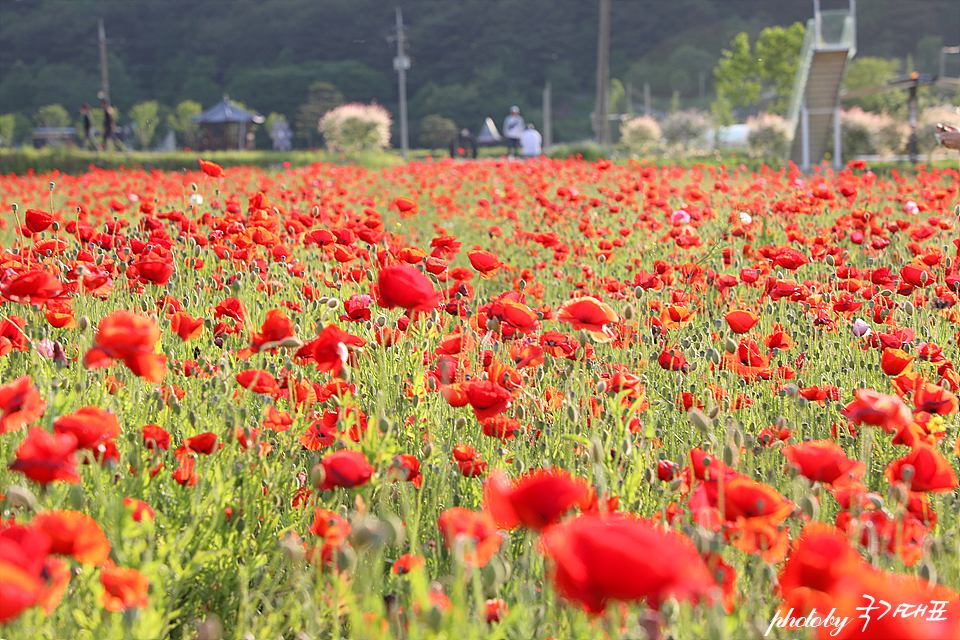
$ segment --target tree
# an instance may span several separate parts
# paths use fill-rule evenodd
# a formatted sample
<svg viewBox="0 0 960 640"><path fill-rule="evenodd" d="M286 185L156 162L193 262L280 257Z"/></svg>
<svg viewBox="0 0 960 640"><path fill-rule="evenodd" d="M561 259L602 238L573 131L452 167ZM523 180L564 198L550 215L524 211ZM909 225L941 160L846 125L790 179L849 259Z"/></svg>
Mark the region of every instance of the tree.
<svg viewBox="0 0 960 640"><path fill-rule="evenodd" d="M37 127L46 128L58 128L69 127L71 121L70 116L66 109L60 104L51 104L39 108L34 117L34 121Z"/></svg>
<svg viewBox="0 0 960 640"><path fill-rule="evenodd" d="M135 123L135 136L141 149L147 149L154 136L159 120L158 116L159 104L155 101L149 101L136 104L131 108L130 115L130 119Z"/></svg>
<svg viewBox="0 0 960 640"><path fill-rule="evenodd" d="M5 114L0 116L0 144L8 147L12 146L14 141L13 137L16 124L16 118L14 114Z"/></svg>
<svg viewBox="0 0 960 640"><path fill-rule="evenodd" d="M191 147L196 146L196 141L199 130L199 124L192 121L192 118L202 113L202 107L200 103L190 100L184 100L178 104L173 113L168 116L167 121L169 127L179 135L184 146Z"/></svg>
<svg viewBox="0 0 960 640"><path fill-rule="evenodd" d="M895 59L890 60L876 57L857 57L850 64L846 73L844 86L847 91L851 91L882 86L888 82L898 77L902 61ZM885 111L892 113L900 112L906 105L906 91L895 90L855 99L845 100L844 107L850 109L854 107L860 107L863 111L879 113Z"/></svg>
<svg viewBox="0 0 960 640"><path fill-rule="evenodd" d="M318 81L310 84L307 103L300 106L294 123L296 137L305 141L308 147L314 147L313 142L318 130L318 123L325 114L344 103L344 96L335 86L327 82Z"/></svg>
<svg viewBox="0 0 960 640"><path fill-rule="evenodd" d="M729 50L724 50L714 73L717 94L729 100L733 106L753 106L759 104L769 91L771 101L766 111L782 115L786 111L788 99L792 89L805 29L799 22L786 29L778 26L763 29L752 50L747 32L740 32L734 39Z"/></svg>
<svg viewBox="0 0 960 640"><path fill-rule="evenodd" d="M457 129L456 125L453 121L438 114L432 114L424 117L420 122L418 140L421 147L432 149L445 148L457 133Z"/></svg>

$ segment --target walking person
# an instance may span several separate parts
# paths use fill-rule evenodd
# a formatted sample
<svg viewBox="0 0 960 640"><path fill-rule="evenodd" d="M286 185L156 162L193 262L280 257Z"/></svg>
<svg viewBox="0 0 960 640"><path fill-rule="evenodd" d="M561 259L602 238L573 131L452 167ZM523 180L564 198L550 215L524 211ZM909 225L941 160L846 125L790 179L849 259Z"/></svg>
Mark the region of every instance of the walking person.
<svg viewBox="0 0 960 640"><path fill-rule="evenodd" d="M542 136L535 128L534 123L528 123L525 128L520 137L520 144L523 155L525 159L530 159L539 157L542 152Z"/></svg>
<svg viewBox="0 0 960 640"><path fill-rule="evenodd" d="M102 147L106 151L108 141L113 141L116 148L126 151L126 147L117 135L114 113L112 106L104 99L101 104L104 114L104 127Z"/></svg>
<svg viewBox="0 0 960 640"><path fill-rule="evenodd" d="M83 129L84 135L81 149L86 150L88 142L94 150L99 151L101 150L101 146L96 138L90 115L90 105L87 103L83 103L80 109L80 112L83 118Z"/></svg>
<svg viewBox="0 0 960 640"><path fill-rule="evenodd" d="M519 152L519 148L520 138L524 130L525 124L524 120L520 115L520 108L515 105L510 108L510 111L503 124L504 135L507 142L507 150L508 156L513 157Z"/></svg>

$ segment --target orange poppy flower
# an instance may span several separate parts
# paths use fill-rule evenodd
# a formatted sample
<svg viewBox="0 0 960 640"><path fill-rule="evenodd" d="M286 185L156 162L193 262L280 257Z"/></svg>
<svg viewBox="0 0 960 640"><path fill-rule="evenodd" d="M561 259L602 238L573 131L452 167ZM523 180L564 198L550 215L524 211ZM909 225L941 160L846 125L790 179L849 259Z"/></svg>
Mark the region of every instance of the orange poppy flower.
<svg viewBox="0 0 960 640"><path fill-rule="evenodd" d="M497 527L492 517L486 513L476 513L461 507L453 507L442 512L438 520L438 525L447 548L452 550L457 540L464 539L468 544L464 547L463 556L464 561L479 568L486 566L489 561L499 548L503 538L497 531Z"/></svg>
<svg viewBox="0 0 960 640"><path fill-rule="evenodd" d="M723 316L732 331L738 334L744 334L750 331L759 320L759 316L755 313L748 310L738 309L729 312Z"/></svg>
<svg viewBox="0 0 960 640"><path fill-rule="evenodd" d="M467 252L468 259L473 267L480 275L482 279L488 280L493 278L502 264L495 255L487 251L477 250L472 250Z"/></svg>
<svg viewBox="0 0 960 640"><path fill-rule="evenodd" d="M135 568L117 568L113 561L108 559L101 568L100 580L104 590L100 600L101 604L107 611L116 612L121 612L134 608L145 608L148 604L148 596L149 582L146 577Z"/></svg>
<svg viewBox="0 0 960 640"><path fill-rule="evenodd" d="M77 511L61 510L44 511L37 515L32 524L51 539L51 552L72 557L81 563L97 566L103 563L108 557L111 546L100 527L92 517Z"/></svg>
<svg viewBox="0 0 960 640"><path fill-rule="evenodd" d="M909 486L912 491L941 493L951 491L958 487L958 478L947 459L937 450L930 445L921 443L917 446L906 456L893 461L888 466L885 472L885 476L888 482L903 482Z"/></svg>
<svg viewBox="0 0 960 640"><path fill-rule="evenodd" d="M614 333L607 325L619 322L619 317L610 306L592 297L582 297L569 300L563 303L557 312L557 319L561 322L570 323L576 329L582 329L590 333L597 342L609 342L615 337Z"/></svg>
<svg viewBox="0 0 960 640"><path fill-rule="evenodd" d="M692 311L682 304L673 304L665 308L660 315L660 320L664 329L671 330L676 330L684 327L693 322L696 312Z"/></svg>
<svg viewBox="0 0 960 640"><path fill-rule="evenodd" d="M47 405L37 389L32 385L30 376L22 376L7 384L0 385L0 434L20 430L43 415Z"/></svg>
<svg viewBox="0 0 960 640"><path fill-rule="evenodd" d="M223 167L216 163L199 159L198 160L200 167L204 174L214 178L221 177L224 175Z"/></svg>
<svg viewBox="0 0 960 640"><path fill-rule="evenodd" d="M180 311L173 314L171 318L171 330L179 336L183 342L200 338L203 332L204 322L204 318L195 318L185 311Z"/></svg>

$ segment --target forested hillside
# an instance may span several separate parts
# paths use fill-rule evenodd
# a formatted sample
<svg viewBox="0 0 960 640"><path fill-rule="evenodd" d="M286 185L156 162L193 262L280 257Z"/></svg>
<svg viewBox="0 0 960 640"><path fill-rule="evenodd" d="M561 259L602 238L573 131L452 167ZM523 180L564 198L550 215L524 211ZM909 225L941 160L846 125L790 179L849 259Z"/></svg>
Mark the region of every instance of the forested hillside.
<svg viewBox="0 0 960 640"><path fill-rule="evenodd" d="M97 19L103 18L107 30L111 97L122 114L139 101L155 100L168 111L183 100L194 100L208 108L225 93L266 115L276 111L294 123L315 82L329 83L348 100L376 100L397 114L393 1L363 0L0 0L0 113L18 113L30 119L40 106L59 102L73 112L81 102L95 102L100 79ZM598 3L585 0L402 0L412 66L407 77L413 142L421 117L436 113L475 130L487 115L499 122L511 104L519 104L525 115L539 121L542 88L548 80L553 87L556 140L589 137L595 78ZM723 47L741 30L755 36L763 27L804 22L812 15L812 3L804 0L613 0L610 75L634 88L634 105L639 104L642 84L649 82L654 99L667 102L675 92L684 102L707 105L712 89L712 71ZM936 72L940 46L956 44L960 21L956 0L861 0L858 5L860 55L911 58L917 70ZM823 9L846 7L846 2L823 0Z"/></svg>

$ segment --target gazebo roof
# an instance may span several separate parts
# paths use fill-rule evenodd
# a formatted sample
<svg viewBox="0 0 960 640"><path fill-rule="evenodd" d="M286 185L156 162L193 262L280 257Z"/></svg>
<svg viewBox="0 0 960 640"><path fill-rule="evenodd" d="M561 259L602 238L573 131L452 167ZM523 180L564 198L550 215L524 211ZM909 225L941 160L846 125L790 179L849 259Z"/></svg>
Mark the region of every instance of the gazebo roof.
<svg viewBox="0 0 960 640"><path fill-rule="evenodd" d="M224 95L223 100L216 105L199 115L191 118L192 122L201 123L219 124L235 122L252 122L258 124L264 123L265 119L262 115L252 113L241 108L230 101L227 95Z"/></svg>

